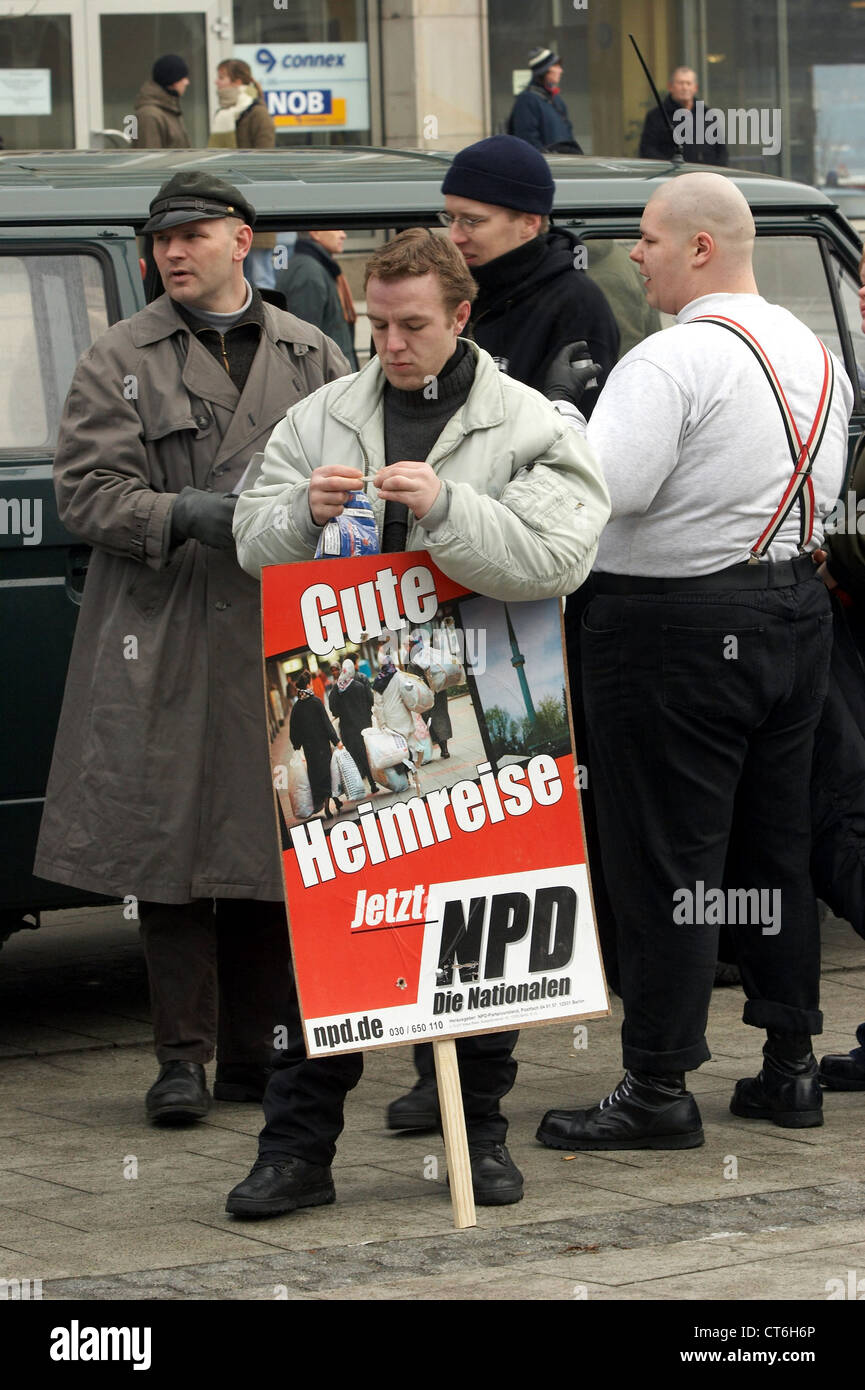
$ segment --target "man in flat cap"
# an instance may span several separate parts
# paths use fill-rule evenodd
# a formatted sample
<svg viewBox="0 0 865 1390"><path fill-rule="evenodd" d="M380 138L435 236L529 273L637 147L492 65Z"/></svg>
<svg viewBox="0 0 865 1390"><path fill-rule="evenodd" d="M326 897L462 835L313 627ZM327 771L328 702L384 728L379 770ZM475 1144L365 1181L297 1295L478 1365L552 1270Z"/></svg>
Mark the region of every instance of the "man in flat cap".
<svg viewBox="0 0 865 1390"><path fill-rule="evenodd" d="M60 520L93 548L54 751L35 869L40 876L136 904L149 975L159 1077L147 1095L147 1116L156 1123L188 1123L206 1114L210 1104L203 1066L217 1053L216 1099L259 1100L287 982L287 939L261 685L259 587L237 564L231 530L236 495L248 465L290 405L349 370L343 355L318 329L265 303L243 276L256 213L236 188L207 174L179 173L158 191L146 227L166 293L102 335L78 364L66 402L54 464Z"/></svg>

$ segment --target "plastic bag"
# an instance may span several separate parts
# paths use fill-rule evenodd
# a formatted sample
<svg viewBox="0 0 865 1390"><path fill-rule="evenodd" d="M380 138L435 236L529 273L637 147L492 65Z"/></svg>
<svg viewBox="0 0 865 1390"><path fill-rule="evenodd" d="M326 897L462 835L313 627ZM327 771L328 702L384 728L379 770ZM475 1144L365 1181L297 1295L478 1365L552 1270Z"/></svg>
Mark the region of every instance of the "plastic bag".
<svg viewBox="0 0 865 1390"><path fill-rule="evenodd" d="M409 761L409 750L407 741L402 735L390 730L370 727L362 731L368 761L377 781L380 780L377 774L378 770L398 766L402 763Z"/></svg>
<svg viewBox="0 0 865 1390"><path fill-rule="evenodd" d="M348 502L340 515L328 521L322 529L315 555L315 559L334 558L346 558L380 553L377 529L371 503L362 491L350 493Z"/></svg>
<svg viewBox="0 0 865 1390"><path fill-rule="evenodd" d="M306 761L302 751L296 750L289 764L287 777L289 798L294 816L298 819L305 819L313 815L314 808Z"/></svg>
<svg viewBox="0 0 865 1390"><path fill-rule="evenodd" d="M365 792L364 783L356 763L346 748L338 748L333 751L331 762L331 772L332 792L334 796L339 795L341 790L345 793L346 798L351 801L357 801L363 799Z"/></svg>
<svg viewBox="0 0 865 1390"><path fill-rule="evenodd" d="M381 769L374 773L375 779L382 787L394 792L405 792L409 786L409 776L404 766Z"/></svg>
<svg viewBox="0 0 865 1390"><path fill-rule="evenodd" d="M418 677L406 672L398 672L394 679L399 682L398 689L403 703L408 710L421 713L432 708L434 701L434 696L428 685Z"/></svg>

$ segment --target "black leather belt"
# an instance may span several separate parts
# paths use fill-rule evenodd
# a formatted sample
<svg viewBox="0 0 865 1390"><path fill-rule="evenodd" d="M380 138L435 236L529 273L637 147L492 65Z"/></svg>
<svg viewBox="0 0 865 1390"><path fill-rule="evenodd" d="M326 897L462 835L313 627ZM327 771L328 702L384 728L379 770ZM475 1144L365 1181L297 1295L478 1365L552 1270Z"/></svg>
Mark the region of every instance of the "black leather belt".
<svg viewBox="0 0 865 1390"><path fill-rule="evenodd" d="M711 574L678 578L646 577L592 571L589 581L592 592L599 594L626 594L746 590L786 587L797 584L815 576L817 568L810 556L802 556L779 563L763 562L756 564L745 562Z"/></svg>

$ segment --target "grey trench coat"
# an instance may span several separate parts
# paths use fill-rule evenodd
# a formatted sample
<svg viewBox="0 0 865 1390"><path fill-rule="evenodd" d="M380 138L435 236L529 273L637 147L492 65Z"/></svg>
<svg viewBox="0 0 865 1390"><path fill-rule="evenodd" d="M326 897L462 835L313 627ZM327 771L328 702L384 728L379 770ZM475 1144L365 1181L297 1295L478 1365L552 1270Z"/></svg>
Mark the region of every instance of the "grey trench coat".
<svg viewBox="0 0 865 1390"><path fill-rule="evenodd" d="M170 548L170 514L175 495L186 485L229 493L290 405L350 369L336 346L314 327L265 304L266 326L241 397L225 370L187 328L166 295L107 331L79 362L66 403L55 461L55 484L61 520L93 548L72 652L34 867L37 875L89 890L168 903L211 897L279 900L283 895L264 710L259 584L240 569L233 550L215 550L192 540Z"/></svg>

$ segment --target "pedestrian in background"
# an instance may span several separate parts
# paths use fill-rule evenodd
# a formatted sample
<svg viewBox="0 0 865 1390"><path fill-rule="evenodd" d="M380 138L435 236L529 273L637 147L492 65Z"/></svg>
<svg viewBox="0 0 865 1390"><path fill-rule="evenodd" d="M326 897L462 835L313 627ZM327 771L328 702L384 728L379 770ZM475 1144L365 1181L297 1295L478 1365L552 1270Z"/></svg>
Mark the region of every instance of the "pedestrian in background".
<svg viewBox="0 0 865 1390"><path fill-rule="evenodd" d="M338 814L341 807L340 799L331 796L331 747L343 747L325 708L323 695L314 694L310 687L314 684L308 671L301 671L296 678L298 697L292 709L289 727L290 742L295 749L302 749L306 762L313 806L313 814L323 810L325 818L330 815L330 800L334 802L334 815ZM323 693L324 683L322 678L321 687Z"/></svg>
<svg viewBox="0 0 865 1390"><path fill-rule="evenodd" d="M671 129L676 115L680 110L693 111L698 89L697 74L690 68L681 65L673 71L669 79L667 96L663 98L662 107L651 108L646 116L639 146L639 157L667 160L680 157L685 163L702 163L720 166L728 166L728 152L725 144L677 144Z"/></svg>
<svg viewBox="0 0 865 1390"><path fill-rule="evenodd" d="M339 346L356 371L358 367L354 345L354 327L357 315L348 283L335 258L342 250L346 237L345 230L300 230L297 234L294 252L286 267L277 273L275 287L282 293L291 312L317 326Z"/></svg>
<svg viewBox="0 0 865 1390"><path fill-rule="evenodd" d="M220 108L213 119L208 143L209 147L252 149L275 147L275 125L266 105L263 90L254 78L248 64L239 59L228 59L219 64L217 71L216 88ZM275 232L259 232L254 235L251 249L247 259L247 273L252 284L261 289L277 289L274 261Z"/></svg>
<svg viewBox="0 0 865 1390"><path fill-rule="evenodd" d="M181 99L190 83L188 64L181 56L169 54L158 58L152 68L151 79L143 84L136 98L134 111L137 121L137 138L132 142L135 148L191 148L191 142L182 116Z"/></svg>
<svg viewBox="0 0 865 1390"><path fill-rule="evenodd" d="M507 133L525 140L540 151L581 155L583 151L575 139L565 102L561 96L559 85L563 70L560 57L551 49L537 46L529 53L529 66L532 75L530 83L517 97L507 124Z"/></svg>

